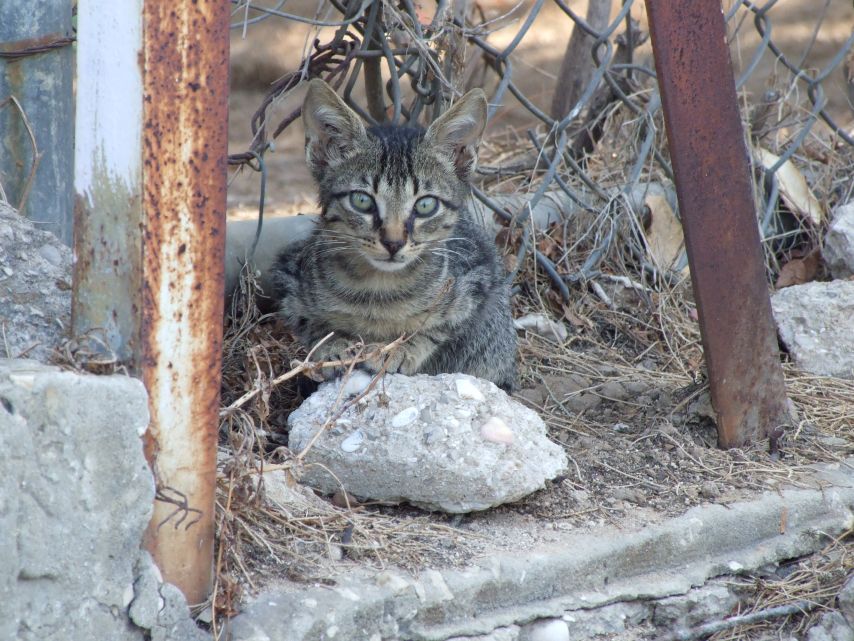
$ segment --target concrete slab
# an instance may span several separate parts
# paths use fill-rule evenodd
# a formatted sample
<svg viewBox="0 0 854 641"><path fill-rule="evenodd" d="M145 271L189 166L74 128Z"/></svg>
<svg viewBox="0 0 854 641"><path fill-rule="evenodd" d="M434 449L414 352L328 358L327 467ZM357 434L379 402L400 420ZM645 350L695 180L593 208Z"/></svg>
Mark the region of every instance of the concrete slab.
<svg viewBox="0 0 854 641"><path fill-rule="evenodd" d="M315 641L333 639L376 641L395 638L428 641L487 634L499 628L525 624L538 619L561 618L572 623L572 612L584 613L623 602L632 603L687 593L714 577L737 574L816 551L826 545L830 538L854 526L854 458L843 464L820 466L814 475L815 489L791 489L763 494L752 500L726 505L707 505L694 508L679 517L635 531L604 530L581 535L567 535L563 541L526 553L503 553L465 570L425 571L415 579L389 571L340 577L335 587L267 591L259 595L231 624L232 641ZM637 625L644 619L641 611L629 618Z"/></svg>

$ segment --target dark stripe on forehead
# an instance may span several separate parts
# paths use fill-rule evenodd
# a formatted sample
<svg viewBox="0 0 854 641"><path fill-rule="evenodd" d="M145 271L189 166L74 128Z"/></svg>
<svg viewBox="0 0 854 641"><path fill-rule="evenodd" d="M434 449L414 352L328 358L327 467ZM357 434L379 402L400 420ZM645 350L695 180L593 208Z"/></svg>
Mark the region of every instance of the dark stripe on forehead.
<svg viewBox="0 0 854 641"><path fill-rule="evenodd" d="M406 176L414 178L414 172L413 155L414 147L413 142L410 138L407 142L405 157L406 163Z"/></svg>
<svg viewBox="0 0 854 641"><path fill-rule="evenodd" d="M414 175L414 154L416 146L423 135L423 130L412 127L400 127L384 125L370 128L368 132L381 143L381 156L379 160L379 174L384 175L390 184L401 184Z"/></svg>

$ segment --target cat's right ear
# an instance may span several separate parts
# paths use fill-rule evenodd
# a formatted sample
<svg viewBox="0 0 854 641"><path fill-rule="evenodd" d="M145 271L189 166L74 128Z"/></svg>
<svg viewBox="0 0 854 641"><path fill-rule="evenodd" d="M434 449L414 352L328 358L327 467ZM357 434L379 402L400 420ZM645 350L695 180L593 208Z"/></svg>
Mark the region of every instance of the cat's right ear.
<svg viewBox="0 0 854 641"><path fill-rule="evenodd" d="M430 126L424 137L452 157L457 175L464 181L469 180L476 166L478 147L486 126L488 109L487 100L483 90L478 88L468 92Z"/></svg>
<svg viewBox="0 0 854 641"><path fill-rule="evenodd" d="M361 147L366 135L365 128L359 116L322 80L317 78L310 81L302 109L302 115L306 137L306 155L308 166L316 179L320 179L328 166L336 164Z"/></svg>

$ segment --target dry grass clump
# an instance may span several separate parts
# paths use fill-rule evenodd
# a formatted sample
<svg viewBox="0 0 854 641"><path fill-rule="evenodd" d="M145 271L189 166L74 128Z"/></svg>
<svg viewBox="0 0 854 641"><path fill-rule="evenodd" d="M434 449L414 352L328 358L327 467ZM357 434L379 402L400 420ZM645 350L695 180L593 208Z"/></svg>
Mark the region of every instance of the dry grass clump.
<svg viewBox="0 0 854 641"><path fill-rule="evenodd" d="M836 597L849 574L854 568L854 538L851 530L830 542L821 552L804 558L795 560L783 566L774 574L754 577L748 584L740 582L733 585L743 596L743 604L733 617L770 611L774 608L795 603L792 614L767 619L721 631L709 637L710 641L758 641L770 638L805 638L806 631L818 622L822 614L836 609Z"/></svg>

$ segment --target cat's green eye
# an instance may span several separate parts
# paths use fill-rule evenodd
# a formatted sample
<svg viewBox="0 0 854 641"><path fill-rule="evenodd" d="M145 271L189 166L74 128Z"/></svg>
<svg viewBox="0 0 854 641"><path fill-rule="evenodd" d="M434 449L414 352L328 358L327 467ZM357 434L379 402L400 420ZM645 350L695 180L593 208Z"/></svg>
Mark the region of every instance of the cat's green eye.
<svg viewBox="0 0 854 641"><path fill-rule="evenodd" d="M438 200L432 196L425 196L416 201L414 208L415 213L420 216L429 216L435 213L438 208Z"/></svg>
<svg viewBox="0 0 854 641"><path fill-rule="evenodd" d="M373 197L363 192L358 191L350 192L350 198L349 196L350 203L358 212L369 213L375 211L375 203Z"/></svg>

